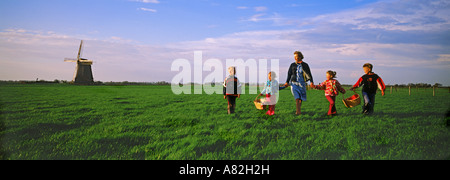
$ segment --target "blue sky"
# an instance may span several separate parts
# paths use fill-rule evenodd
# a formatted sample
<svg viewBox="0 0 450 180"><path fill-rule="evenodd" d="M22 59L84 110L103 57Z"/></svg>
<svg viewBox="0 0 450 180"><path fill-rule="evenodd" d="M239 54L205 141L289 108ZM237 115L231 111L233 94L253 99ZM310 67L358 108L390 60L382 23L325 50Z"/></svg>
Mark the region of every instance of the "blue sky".
<svg viewBox="0 0 450 180"><path fill-rule="evenodd" d="M313 17L325 13L329 13L363 5L374 1L358 1L354 0L343 3L333 0L316 2L311 0L298 1L294 0L279 1L261 0L246 1L238 0L164 0L152 1L158 3L147 3L131 0L70 0L66 1L56 0L6 0L1 2L1 14L4 18L0 27L4 29L11 28L29 29L71 34L82 34L105 38L115 36L130 39L138 40L144 43L161 43L197 40L208 37L213 37L236 32L258 30L286 29L296 25L275 25L269 20L263 20L273 18L277 14L299 19ZM250 23L253 16L257 16L261 20L257 23Z"/></svg>
<svg viewBox="0 0 450 180"><path fill-rule="evenodd" d="M286 0L280 1L264 0L88 0L4 0L0 2L0 65L0 79L5 80L62 79L71 80L75 65L61 61L66 57L75 57L80 39L87 41L83 56L94 60L94 79L101 81L170 81L176 72L170 72L171 62L178 58L193 59L193 51L203 51L204 59L213 58L224 60L228 58L280 59L280 78L285 79L284 72L292 61L294 51L299 50L303 52L312 69L317 82L324 81L326 69L337 70L339 79L342 83L353 84L362 73L361 66L368 61L375 65L374 71L384 78L386 84L417 83L421 82L433 84L437 82L450 86L448 69L450 68L450 2L446 0L345 0L341 1L331 0L314 1L310 0Z"/></svg>

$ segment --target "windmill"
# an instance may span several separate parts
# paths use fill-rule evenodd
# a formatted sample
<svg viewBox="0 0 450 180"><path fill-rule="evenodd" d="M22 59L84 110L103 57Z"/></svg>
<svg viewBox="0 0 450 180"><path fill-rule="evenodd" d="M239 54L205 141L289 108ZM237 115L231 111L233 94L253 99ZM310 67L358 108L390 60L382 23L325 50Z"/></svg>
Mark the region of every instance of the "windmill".
<svg viewBox="0 0 450 180"><path fill-rule="evenodd" d="M65 57L64 62L76 62L77 64L75 73L72 81L76 84L93 84L94 82L93 78L91 64L92 66L93 62L94 61L82 58L81 57L82 48L83 44L83 40L81 40L80 48L79 49L77 59L66 58Z"/></svg>

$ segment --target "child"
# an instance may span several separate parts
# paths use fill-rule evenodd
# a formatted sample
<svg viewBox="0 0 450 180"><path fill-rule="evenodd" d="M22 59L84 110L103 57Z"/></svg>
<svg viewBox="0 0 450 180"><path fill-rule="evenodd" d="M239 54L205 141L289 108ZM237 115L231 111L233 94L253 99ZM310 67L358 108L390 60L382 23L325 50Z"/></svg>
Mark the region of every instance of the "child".
<svg viewBox="0 0 450 180"><path fill-rule="evenodd" d="M329 116L336 115L337 113L335 105L336 96L340 94L338 93L341 92L345 95L345 89L343 89L338 81L333 78L336 78L337 73L334 71L330 70L326 72L326 76L327 80L326 80L322 83L316 86L312 86L316 89L323 90L325 90L325 96L329 102L330 103L329 108L327 115Z"/></svg>
<svg viewBox="0 0 450 180"><path fill-rule="evenodd" d="M383 97L385 94L385 85L382 79L376 74L372 72L373 68L373 64L367 63L363 65L363 69L365 73L350 90L353 90L363 85L362 94L364 99L364 103L362 107L363 111L362 112L363 114L368 115L372 114L374 110L375 101L375 97L377 89L377 86L381 91Z"/></svg>
<svg viewBox="0 0 450 180"><path fill-rule="evenodd" d="M276 79L276 73L274 72L269 72L268 76L268 80L265 85L263 90L262 90L261 94L259 94L257 98L265 95L266 99L265 100L262 104L263 104L263 109L266 109L267 105L269 107L268 112L267 110L266 115L272 116L275 112L275 106L277 102L278 98L278 90L284 89L285 88L284 86L280 87L278 82Z"/></svg>
<svg viewBox="0 0 450 180"><path fill-rule="evenodd" d="M236 72L236 68L233 66L228 68L229 74L230 74L224 81L223 87L223 91L224 99L227 99L228 103L228 114L232 114L235 113L236 103L236 98L240 98L241 90L241 85L237 77L235 76Z"/></svg>

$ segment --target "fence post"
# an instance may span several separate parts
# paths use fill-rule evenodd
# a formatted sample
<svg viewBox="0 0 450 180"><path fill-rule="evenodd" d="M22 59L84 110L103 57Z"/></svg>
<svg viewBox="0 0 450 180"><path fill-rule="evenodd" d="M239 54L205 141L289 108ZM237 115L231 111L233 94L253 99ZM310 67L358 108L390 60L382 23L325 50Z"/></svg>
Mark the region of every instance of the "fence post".
<svg viewBox="0 0 450 180"><path fill-rule="evenodd" d="M435 96L435 86L433 86L433 96Z"/></svg>
<svg viewBox="0 0 450 180"><path fill-rule="evenodd" d="M409 96L411 96L411 86L409 86Z"/></svg>
<svg viewBox="0 0 450 180"><path fill-rule="evenodd" d="M390 94L392 94L393 86L391 86L390 89Z"/></svg>

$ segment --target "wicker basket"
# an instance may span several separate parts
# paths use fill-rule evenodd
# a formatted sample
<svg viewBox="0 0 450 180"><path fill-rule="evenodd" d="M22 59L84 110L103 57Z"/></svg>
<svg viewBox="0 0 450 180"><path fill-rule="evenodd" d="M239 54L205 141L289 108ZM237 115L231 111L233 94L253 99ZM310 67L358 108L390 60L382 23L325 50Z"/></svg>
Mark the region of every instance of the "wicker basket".
<svg viewBox="0 0 450 180"><path fill-rule="evenodd" d="M360 95L355 92L356 93L352 96L346 99L343 99L343 101L344 105L348 108L350 108L360 105L361 101Z"/></svg>
<svg viewBox="0 0 450 180"><path fill-rule="evenodd" d="M263 110L263 106L262 101L265 101L262 99L257 99L254 101L255 107L259 110Z"/></svg>

